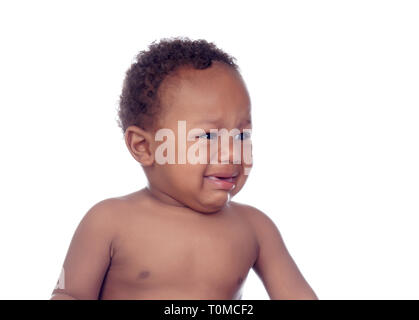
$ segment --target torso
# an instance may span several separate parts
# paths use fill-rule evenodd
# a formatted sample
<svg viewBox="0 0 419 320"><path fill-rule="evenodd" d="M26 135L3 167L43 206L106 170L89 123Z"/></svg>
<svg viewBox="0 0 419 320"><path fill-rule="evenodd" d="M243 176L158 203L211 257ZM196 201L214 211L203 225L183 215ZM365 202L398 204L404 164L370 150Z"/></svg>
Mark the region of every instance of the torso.
<svg viewBox="0 0 419 320"><path fill-rule="evenodd" d="M250 269L254 265L258 252L257 240L251 225L240 207L231 202L229 206L214 214L197 213L185 208L173 208L155 204L140 192L121 198L121 210L115 214L115 225L117 232L112 247L112 258L102 286L100 299L222 299L230 300L241 299L242 287Z"/></svg>

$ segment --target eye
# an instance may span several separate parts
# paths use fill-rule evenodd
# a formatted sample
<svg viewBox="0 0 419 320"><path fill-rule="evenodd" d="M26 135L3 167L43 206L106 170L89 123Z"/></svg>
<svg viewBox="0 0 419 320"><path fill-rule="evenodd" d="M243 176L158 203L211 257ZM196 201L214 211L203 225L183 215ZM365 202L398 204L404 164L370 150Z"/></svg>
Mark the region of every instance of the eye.
<svg viewBox="0 0 419 320"><path fill-rule="evenodd" d="M211 140L216 139L217 136L216 133L212 132L208 132L200 136L197 136L198 138L209 139Z"/></svg>
<svg viewBox="0 0 419 320"><path fill-rule="evenodd" d="M243 140L250 139L251 135L251 133L247 131L246 132L242 132L235 137L237 137L236 140Z"/></svg>

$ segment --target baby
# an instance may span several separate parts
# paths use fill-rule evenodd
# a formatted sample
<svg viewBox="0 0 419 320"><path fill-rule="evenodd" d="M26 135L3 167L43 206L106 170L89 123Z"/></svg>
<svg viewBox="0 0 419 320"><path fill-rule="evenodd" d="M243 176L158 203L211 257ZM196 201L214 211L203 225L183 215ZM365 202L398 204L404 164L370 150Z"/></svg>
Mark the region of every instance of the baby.
<svg viewBox="0 0 419 320"><path fill-rule="evenodd" d="M268 216L256 208L230 200L244 187L251 167L251 104L249 95L234 58L207 41L184 38L164 39L150 44L148 51L141 51L126 74L119 105L118 122L123 131L126 145L133 158L140 163L148 180L147 187L124 196L105 199L92 206L78 225L70 244L57 285L53 291L51 299L221 299L228 300L241 299L243 285L250 269L254 270L263 283L271 299L319 299L304 278L290 255L276 226Z"/></svg>

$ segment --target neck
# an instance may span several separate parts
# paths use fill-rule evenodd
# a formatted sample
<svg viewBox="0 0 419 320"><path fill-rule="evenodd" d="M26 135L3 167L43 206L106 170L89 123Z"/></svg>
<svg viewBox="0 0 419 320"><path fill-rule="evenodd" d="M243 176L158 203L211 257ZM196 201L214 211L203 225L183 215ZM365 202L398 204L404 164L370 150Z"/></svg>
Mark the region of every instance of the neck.
<svg viewBox="0 0 419 320"><path fill-rule="evenodd" d="M166 193L153 186L149 183L145 189L150 196L154 199L164 204L179 207L186 207L186 206L172 197Z"/></svg>

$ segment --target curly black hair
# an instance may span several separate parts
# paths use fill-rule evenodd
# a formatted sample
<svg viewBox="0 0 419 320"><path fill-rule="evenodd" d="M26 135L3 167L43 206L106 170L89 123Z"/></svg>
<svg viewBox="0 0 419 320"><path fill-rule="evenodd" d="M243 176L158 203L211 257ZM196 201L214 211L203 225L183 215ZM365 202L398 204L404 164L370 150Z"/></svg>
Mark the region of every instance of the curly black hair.
<svg viewBox="0 0 419 320"><path fill-rule="evenodd" d="M159 88L163 80L170 74L182 66L190 66L196 69L204 69L208 68L212 65L212 61L219 61L224 63L239 72L239 66L235 63L236 59L228 54L217 48L215 44L202 39L196 40L192 40L187 37L176 37L172 38L162 38L157 44L155 40L149 45L148 50L140 51L135 60L127 71L119 101L118 116L118 125L124 133L127 127L135 125L146 130L155 125L155 115L158 111L161 103Z"/></svg>

